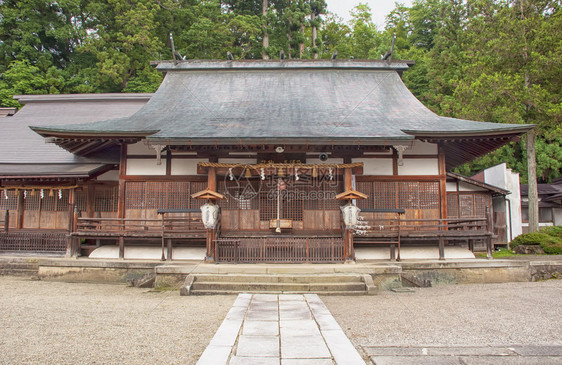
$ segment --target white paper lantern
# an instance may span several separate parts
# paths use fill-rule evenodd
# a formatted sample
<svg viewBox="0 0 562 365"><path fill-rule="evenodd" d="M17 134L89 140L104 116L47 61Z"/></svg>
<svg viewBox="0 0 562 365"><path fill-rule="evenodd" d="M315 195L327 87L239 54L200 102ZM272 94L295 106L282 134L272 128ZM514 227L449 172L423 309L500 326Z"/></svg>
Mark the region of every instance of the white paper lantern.
<svg viewBox="0 0 562 365"><path fill-rule="evenodd" d="M361 209L350 203L349 203L344 206L340 208L342 212L343 219L346 226L346 228L351 229L357 225L359 213L361 212Z"/></svg>
<svg viewBox="0 0 562 365"><path fill-rule="evenodd" d="M206 229L213 229L216 227L218 220L219 206L214 204L207 203L200 207L202 214L202 221Z"/></svg>

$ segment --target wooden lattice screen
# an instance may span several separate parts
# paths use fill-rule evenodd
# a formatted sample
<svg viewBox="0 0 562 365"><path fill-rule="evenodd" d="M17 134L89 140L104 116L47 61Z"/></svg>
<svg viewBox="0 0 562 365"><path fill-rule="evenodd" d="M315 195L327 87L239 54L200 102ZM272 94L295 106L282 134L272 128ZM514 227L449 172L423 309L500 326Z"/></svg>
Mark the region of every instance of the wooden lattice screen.
<svg viewBox="0 0 562 365"><path fill-rule="evenodd" d="M200 207L203 202L200 200L190 198L192 194L200 191L206 188L207 182L165 182L159 181L155 182L149 181L141 182L127 182L125 189L125 210L146 210L169 209L195 209Z"/></svg>
<svg viewBox="0 0 562 365"><path fill-rule="evenodd" d="M486 217L486 208L491 208L492 203L490 194L486 193L468 192L449 192L447 195L447 213L449 218L470 218L475 217L482 218Z"/></svg>
<svg viewBox="0 0 562 365"><path fill-rule="evenodd" d="M280 203L279 218L293 221L293 229L307 229L311 230L338 229L341 202L335 199L336 195L342 191L342 182L335 179L331 180L324 177L314 178L304 176L297 180L292 176L283 178L284 189L280 189ZM269 230L269 221L277 218L278 212L277 208L278 178L267 179L262 181L257 177L241 181L231 180L227 178L219 181L218 191L227 198L219 202L222 212L223 228L233 230Z"/></svg>
<svg viewBox="0 0 562 365"><path fill-rule="evenodd" d="M17 210L17 196L14 190L2 190L2 192L0 195L0 209L3 213L6 210Z"/></svg>
<svg viewBox="0 0 562 365"><path fill-rule="evenodd" d="M358 201L359 208L364 209L403 209L426 210L432 210L439 209L440 204L439 193L439 182L433 181L428 182L410 181L406 182L400 181L363 181L357 183L357 190L368 195L367 199Z"/></svg>

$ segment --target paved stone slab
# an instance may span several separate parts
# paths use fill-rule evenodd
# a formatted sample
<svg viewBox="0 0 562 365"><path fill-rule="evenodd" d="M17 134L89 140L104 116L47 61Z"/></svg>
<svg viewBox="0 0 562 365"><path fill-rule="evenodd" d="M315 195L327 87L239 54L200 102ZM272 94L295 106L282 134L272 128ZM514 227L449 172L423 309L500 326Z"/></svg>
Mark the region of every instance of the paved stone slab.
<svg viewBox="0 0 562 365"><path fill-rule="evenodd" d="M558 365L562 364L562 357L550 356L471 356L467 357L459 357L460 363L463 365Z"/></svg>
<svg viewBox="0 0 562 365"><path fill-rule="evenodd" d="M281 361L281 365L332 365L335 363L330 359L282 359Z"/></svg>
<svg viewBox="0 0 562 365"><path fill-rule="evenodd" d="M374 365L465 365L460 362L460 358L456 357L446 356L371 356L371 360Z"/></svg>
<svg viewBox="0 0 562 365"><path fill-rule="evenodd" d="M525 356L562 356L562 346L534 346L531 345L527 346L512 346L508 348L520 355Z"/></svg>
<svg viewBox="0 0 562 365"><path fill-rule="evenodd" d="M304 295L296 294L284 294L286 295L279 296L279 302L292 301L299 301L301 302L305 300L303 296Z"/></svg>
<svg viewBox="0 0 562 365"><path fill-rule="evenodd" d="M515 354L514 352L506 347L490 347L484 346L480 347L476 346L458 347L453 346L451 347L429 347L425 348L428 355L435 355L458 356L510 356Z"/></svg>
<svg viewBox="0 0 562 365"><path fill-rule="evenodd" d="M274 321L255 321L245 320L243 327L242 334L247 335L279 336L279 326L278 322Z"/></svg>
<svg viewBox="0 0 562 365"><path fill-rule="evenodd" d="M239 294L237 297L237 298L233 304L233 307L242 307L247 308L252 298L252 295L250 294Z"/></svg>
<svg viewBox="0 0 562 365"><path fill-rule="evenodd" d="M213 338L210 343L210 345L215 346L230 346L232 347L235 343L241 328L242 323L242 319L238 320L231 320L225 319L215 334Z"/></svg>
<svg viewBox="0 0 562 365"><path fill-rule="evenodd" d="M211 365L226 364L231 353L232 347L230 346L223 346L209 345L205 350L199 359L196 365Z"/></svg>
<svg viewBox="0 0 562 365"><path fill-rule="evenodd" d="M241 335L239 337L236 352L236 356L257 357L279 357L279 336L255 336Z"/></svg>
<svg viewBox="0 0 562 365"><path fill-rule="evenodd" d="M314 321L300 321L303 324L295 324L291 326L281 326L281 334L282 338L289 337L295 337L316 336L321 337L320 331L316 325ZM310 325L311 322L313 323L313 326ZM293 322L300 322L298 321L290 321Z"/></svg>
<svg viewBox="0 0 562 365"><path fill-rule="evenodd" d="M197 364L204 365L274 364L293 365L305 364L310 365L347 364L354 365L365 364L361 357L326 307L317 295L301 295L241 294L236 301Z"/></svg>
<svg viewBox="0 0 562 365"><path fill-rule="evenodd" d="M271 357L245 357L233 356L230 360L229 365L280 365L280 359Z"/></svg>
<svg viewBox="0 0 562 365"><path fill-rule="evenodd" d="M334 359L338 365L363 365L365 364L362 358L356 350L352 343L341 329L336 330L321 330L322 334L331 352Z"/></svg>
<svg viewBox="0 0 562 365"><path fill-rule="evenodd" d="M330 352L326 344L321 336L294 336L296 337L288 336L283 337L283 330L282 328L281 343L281 359L295 358L299 359L314 358L326 358L331 359L332 357Z"/></svg>

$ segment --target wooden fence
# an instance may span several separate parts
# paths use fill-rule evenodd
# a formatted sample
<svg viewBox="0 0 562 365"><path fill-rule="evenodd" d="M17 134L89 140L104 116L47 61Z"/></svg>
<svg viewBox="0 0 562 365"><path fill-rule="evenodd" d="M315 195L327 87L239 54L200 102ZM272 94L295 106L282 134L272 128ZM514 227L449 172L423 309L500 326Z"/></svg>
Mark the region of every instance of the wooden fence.
<svg viewBox="0 0 562 365"><path fill-rule="evenodd" d="M217 262L248 263L335 263L344 261L343 239L339 237L320 237L316 238L298 237L263 237L259 238L228 239L220 238L215 241L215 258Z"/></svg>

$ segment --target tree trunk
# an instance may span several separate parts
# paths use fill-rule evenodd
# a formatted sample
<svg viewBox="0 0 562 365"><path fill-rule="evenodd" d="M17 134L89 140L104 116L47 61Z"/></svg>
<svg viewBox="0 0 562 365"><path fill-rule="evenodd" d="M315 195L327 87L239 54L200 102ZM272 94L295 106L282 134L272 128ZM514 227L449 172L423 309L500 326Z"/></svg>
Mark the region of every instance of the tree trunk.
<svg viewBox="0 0 562 365"><path fill-rule="evenodd" d="M304 53L304 42L301 42L299 45L299 59L302 59L302 57ZM304 30L304 24L301 24L301 32L304 37L305 28Z"/></svg>
<svg viewBox="0 0 562 365"><path fill-rule="evenodd" d="M312 28L312 46L314 50L313 58L316 59L318 59L319 54L316 48L317 28L314 21L315 21L316 16L314 12L311 14Z"/></svg>
<svg viewBox="0 0 562 365"><path fill-rule="evenodd" d="M527 149L528 171L528 205L529 227L529 232L534 232L538 231L539 222L537 179L536 175L535 136L536 132L534 129L527 132Z"/></svg>
<svg viewBox="0 0 562 365"><path fill-rule="evenodd" d="M292 33L290 29L288 31L288 58L291 59L292 57L292 48L291 44L292 40Z"/></svg>
<svg viewBox="0 0 562 365"><path fill-rule="evenodd" d="M270 0L263 0L262 3L262 14L264 18L265 23L264 28L263 43L262 58L265 59L269 59L269 57L266 51L266 50L269 46L269 36L267 28L266 16L268 12L268 1Z"/></svg>

